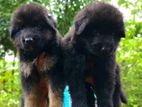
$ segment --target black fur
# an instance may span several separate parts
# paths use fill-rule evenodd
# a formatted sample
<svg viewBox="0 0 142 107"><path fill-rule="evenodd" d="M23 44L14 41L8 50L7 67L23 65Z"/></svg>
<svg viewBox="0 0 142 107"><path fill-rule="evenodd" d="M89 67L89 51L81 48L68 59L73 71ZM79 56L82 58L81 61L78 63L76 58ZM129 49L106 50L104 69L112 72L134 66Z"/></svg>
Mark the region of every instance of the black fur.
<svg viewBox="0 0 142 107"><path fill-rule="evenodd" d="M114 107L120 107L121 105L120 106L120 101L121 101L126 104L127 104L127 99L121 87L121 83L120 79L121 81L120 76L120 68L118 64L117 65L115 72L115 87L113 95L113 99Z"/></svg>
<svg viewBox="0 0 142 107"><path fill-rule="evenodd" d="M62 73L63 68L61 60L62 60L62 54L60 44L61 41L58 32L56 28L55 22L49 12L43 7L36 4L27 4L17 8L13 15L11 28L11 32L10 32L12 40L14 43L19 53L20 62L21 68L20 66L21 76L22 92L21 103L21 107L49 107L47 106L54 107L62 107L62 95L64 86L63 83L63 71Z"/></svg>
<svg viewBox="0 0 142 107"><path fill-rule="evenodd" d="M118 106L113 105L113 100L114 90L116 91L116 87L117 81L118 83L120 79L117 80L116 77L117 62L116 61L116 50L121 37L125 37L125 32L123 18L121 12L116 8L111 5L104 3L95 3L97 4L93 4L86 6L83 10L79 11L75 18L74 23L74 24L69 32L63 41L65 61L64 66L64 70L66 77L67 83L70 87L70 91L72 99L72 106L75 107L88 107L87 102L87 98L85 86L86 79L88 75L92 78L92 83L91 83L95 90L98 100L98 107L120 107ZM114 103L120 102L119 101L119 100L115 100L114 99ZM120 95L118 95L118 97L120 100ZM118 94L121 91L119 90Z"/></svg>

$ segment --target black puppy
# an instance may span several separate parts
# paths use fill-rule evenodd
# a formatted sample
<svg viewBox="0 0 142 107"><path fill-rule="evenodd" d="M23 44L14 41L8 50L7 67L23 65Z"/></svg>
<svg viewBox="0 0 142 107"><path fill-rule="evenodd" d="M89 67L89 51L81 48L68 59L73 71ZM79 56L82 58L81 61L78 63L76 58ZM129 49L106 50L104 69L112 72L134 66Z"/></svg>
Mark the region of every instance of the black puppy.
<svg viewBox="0 0 142 107"><path fill-rule="evenodd" d="M61 52L60 41L61 41L57 31L55 23L52 17L48 11L43 7L36 4L27 4L17 8L13 15L11 29L11 37L19 53L20 59L20 64L22 91L22 102L21 107L62 107L62 103L63 83L62 61L61 63L62 56Z"/></svg>
<svg viewBox="0 0 142 107"><path fill-rule="evenodd" d="M113 105L113 101L114 98L114 102L118 104L120 97L121 87L118 88L118 91L116 91L116 85L118 85L119 80L116 79L117 77L116 73L118 69L118 65L116 61L116 50L121 37L125 37L125 32L123 18L121 12L116 8L111 5L104 3L95 3L97 4L92 4L87 6L79 12L78 13L75 18L74 23L74 24L64 40L63 41L65 60L64 71L67 78L66 79L70 87L70 91L72 99L72 106L75 107L88 107L87 102L87 97L84 83L87 82L91 84L94 88L97 96L98 102L98 107L120 107L117 105ZM113 95L118 95L114 97L113 99L113 96ZM118 94L115 93L120 93Z"/></svg>

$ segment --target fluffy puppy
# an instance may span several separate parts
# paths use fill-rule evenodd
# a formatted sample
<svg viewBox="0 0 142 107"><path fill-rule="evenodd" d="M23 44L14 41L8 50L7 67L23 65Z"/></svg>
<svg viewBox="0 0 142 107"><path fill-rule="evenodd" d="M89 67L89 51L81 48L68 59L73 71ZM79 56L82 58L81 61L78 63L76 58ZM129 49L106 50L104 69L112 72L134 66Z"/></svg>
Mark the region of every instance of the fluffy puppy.
<svg viewBox="0 0 142 107"><path fill-rule="evenodd" d="M35 4L28 4L20 7L16 9L13 15L13 16L11 24L11 32L10 32L12 40L17 49L19 53L20 65L21 82L22 88L22 92L21 107L62 107L63 80L62 63L61 61L62 57L61 51L60 42L61 41L57 31L55 23L50 13L43 7L39 5Z"/></svg>
<svg viewBox="0 0 142 107"><path fill-rule="evenodd" d="M65 59L64 70L66 77L67 83L70 87L70 91L72 99L72 106L75 107L88 107L87 102L87 98L85 87L85 82L89 82L94 88L95 92L97 96L98 107L119 107L119 105L113 105L113 99L115 103L119 104L118 103L120 99L120 88L121 90L120 84L118 88L119 91L116 91L116 88L120 79L120 77L117 81L117 75L118 65L116 61L116 50L119 42L122 37L125 37L125 32L123 18L121 13L118 9L111 5L104 3L95 3L97 4L92 4L87 6L77 13L74 20L74 24L69 32L63 41ZM118 95L114 97L113 95ZM117 99L119 100L114 100Z"/></svg>

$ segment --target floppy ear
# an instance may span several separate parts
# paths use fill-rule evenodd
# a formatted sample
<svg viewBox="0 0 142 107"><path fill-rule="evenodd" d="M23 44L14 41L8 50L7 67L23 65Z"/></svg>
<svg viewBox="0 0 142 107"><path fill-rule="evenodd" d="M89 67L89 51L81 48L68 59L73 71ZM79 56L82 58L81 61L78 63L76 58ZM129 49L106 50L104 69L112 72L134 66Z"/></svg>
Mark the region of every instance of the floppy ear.
<svg viewBox="0 0 142 107"><path fill-rule="evenodd" d="M10 36L12 38L14 38L15 35L18 31L19 30L14 27L16 26L12 26L9 30Z"/></svg>
<svg viewBox="0 0 142 107"><path fill-rule="evenodd" d="M85 28L89 22L89 19L86 17L84 17L79 20L75 22L75 33L76 35L80 35L85 29Z"/></svg>
<svg viewBox="0 0 142 107"><path fill-rule="evenodd" d="M46 19L47 23L52 30L56 32L56 23L50 14L49 13L46 17Z"/></svg>

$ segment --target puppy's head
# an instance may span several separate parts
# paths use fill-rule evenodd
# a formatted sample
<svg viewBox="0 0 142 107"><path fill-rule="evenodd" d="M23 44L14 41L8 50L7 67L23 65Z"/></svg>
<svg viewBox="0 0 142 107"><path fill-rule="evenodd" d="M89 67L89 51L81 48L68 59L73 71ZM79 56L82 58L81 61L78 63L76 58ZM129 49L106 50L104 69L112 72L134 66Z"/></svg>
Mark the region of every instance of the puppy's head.
<svg viewBox="0 0 142 107"><path fill-rule="evenodd" d="M26 4L28 5L24 5L16 9L16 10L13 15L12 22L12 24L10 34L13 41L17 49L24 54L30 58L32 58L37 57L37 56L40 52L44 50L45 46L47 48L51 43L55 38L56 40L56 26L54 21L52 18L50 13L44 8L36 4Z"/></svg>
<svg viewBox="0 0 142 107"><path fill-rule="evenodd" d="M84 50L83 52L91 54L102 55L110 55L114 53L115 53L118 43L120 40L120 38L125 36L125 32L123 18L121 12L117 9L111 5L103 3L96 3L98 4L94 4L87 6L78 13L75 18L74 24L75 32L74 30L74 35L72 38L73 41L75 41L77 47L80 48L80 51Z"/></svg>

